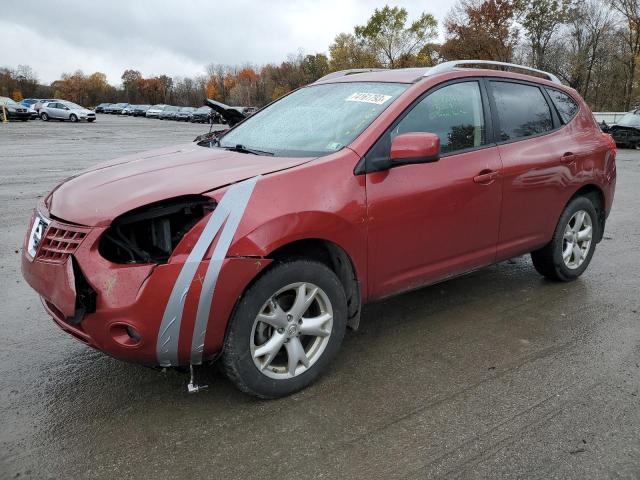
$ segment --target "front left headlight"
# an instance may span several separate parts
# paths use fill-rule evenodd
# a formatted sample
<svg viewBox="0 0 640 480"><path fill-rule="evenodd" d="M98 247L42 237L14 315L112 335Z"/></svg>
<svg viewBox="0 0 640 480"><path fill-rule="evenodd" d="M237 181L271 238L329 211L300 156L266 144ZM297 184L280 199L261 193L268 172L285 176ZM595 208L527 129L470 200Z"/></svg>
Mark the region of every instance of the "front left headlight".
<svg viewBox="0 0 640 480"><path fill-rule="evenodd" d="M116 218L102 236L99 245L99 252L106 259L112 262L121 264L142 263L151 263L162 264L168 261L175 248L187 232L197 224L204 216L213 211L216 205L215 201L208 197L197 195L191 195L167 200L159 202L133 210Z"/></svg>

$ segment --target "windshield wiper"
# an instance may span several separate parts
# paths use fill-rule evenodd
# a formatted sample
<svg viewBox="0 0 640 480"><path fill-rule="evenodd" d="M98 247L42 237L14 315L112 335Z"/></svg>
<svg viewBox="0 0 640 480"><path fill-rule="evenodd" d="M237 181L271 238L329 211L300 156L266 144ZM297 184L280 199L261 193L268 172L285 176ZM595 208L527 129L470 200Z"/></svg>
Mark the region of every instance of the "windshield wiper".
<svg viewBox="0 0 640 480"><path fill-rule="evenodd" d="M222 147L229 151L233 151L241 153L251 154L258 155L267 155L272 156L275 154L272 152L266 151L248 148L242 145L238 144L233 147Z"/></svg>

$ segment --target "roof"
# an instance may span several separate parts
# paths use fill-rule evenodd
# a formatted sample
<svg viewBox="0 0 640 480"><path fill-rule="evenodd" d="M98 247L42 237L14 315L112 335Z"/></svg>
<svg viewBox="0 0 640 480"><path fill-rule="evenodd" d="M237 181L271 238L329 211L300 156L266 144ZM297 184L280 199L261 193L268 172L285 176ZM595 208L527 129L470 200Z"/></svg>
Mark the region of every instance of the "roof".
<svg viewBox="0 0 640 480"><path fill-rule="evenodd" d="M394 69L390 70L384 69L357 69L345 70L331 73L319 79L316 83L355 82L369 81L374 82L385 82L414 83L429 76L458 71L464 66L463 70L477 70L499 72L508 76L512 75L533 77L561 85L560 81L554 74L522 65L486 60L456 60L439 64L433 67Z"/></svg>

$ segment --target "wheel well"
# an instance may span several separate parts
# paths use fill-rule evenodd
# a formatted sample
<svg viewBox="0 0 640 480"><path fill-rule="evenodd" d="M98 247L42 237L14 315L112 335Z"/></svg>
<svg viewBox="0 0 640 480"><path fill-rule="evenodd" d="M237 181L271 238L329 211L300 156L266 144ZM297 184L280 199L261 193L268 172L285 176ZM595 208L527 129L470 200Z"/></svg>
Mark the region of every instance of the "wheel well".
<svg viewBox="0 0 640 480"><path fill-rule="evenodd" d="M591 184L582 187L574 193L570 200L570 201L578 197L585 197L591 200L596 210L598 217L598 226L599 226L596 238L596 243L599 243L602 239L604 232L606 219L605 208L605 201L603 192L598 186Z"/></svg>
<svg viewBox="0 0 640 480"><path fill-rule="evenodd" d="M347 300L348 314L347 325L354 330L358 327L361 311L361 302L360 285L352 261L346 252L333 242L319 239L306 239L287 244L276 249L267 256L275 261L282 261L294 259L303 259L316 261L325 265L333 271L339 278L344 288Z"/></svg>

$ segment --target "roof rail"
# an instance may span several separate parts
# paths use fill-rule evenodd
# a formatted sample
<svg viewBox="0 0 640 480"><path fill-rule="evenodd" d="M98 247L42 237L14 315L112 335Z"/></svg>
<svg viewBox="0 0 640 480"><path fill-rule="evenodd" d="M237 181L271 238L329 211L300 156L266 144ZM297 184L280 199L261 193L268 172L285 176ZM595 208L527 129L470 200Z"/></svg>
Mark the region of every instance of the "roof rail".
<svg viewBox="0 0 640 480"><path fill-rule="evenodd" d="M557 76L551 73L544 71L521 65L496 61L484 60L455 60L436 65L429 69L423 76L430 76L450 71L461 66L468 65L472 67L476 65L483 65L500 67L504 70L520 70L524 72L528 72L538 74L532 76L542 76L555 83L561 84L561 82Z"/></svg>
<svg viewBox="0 0 640 480"><path fill-rule="evenodd" d="M315 81L317 82L337 78L353 74L363 73L368 72L383 71L388 69L380 68L359 68L357 69L350 69L333 72L322 77Z"/></svg>

